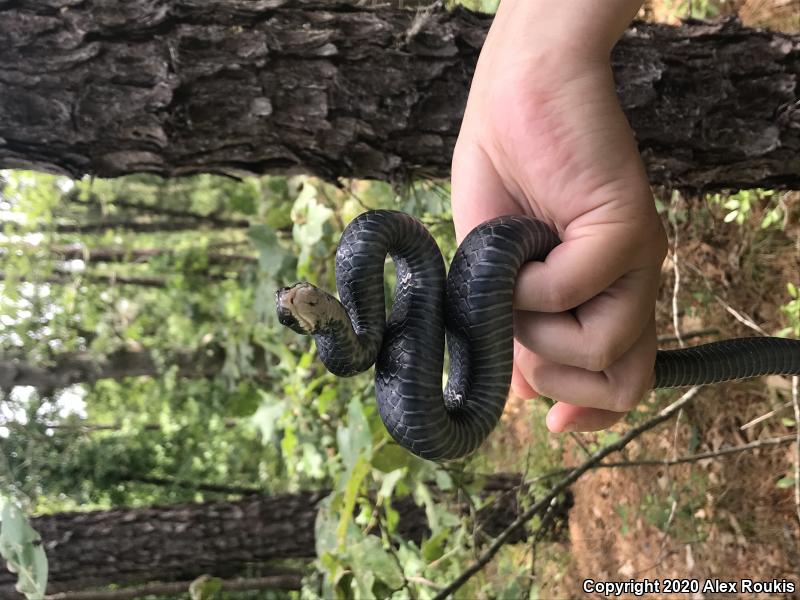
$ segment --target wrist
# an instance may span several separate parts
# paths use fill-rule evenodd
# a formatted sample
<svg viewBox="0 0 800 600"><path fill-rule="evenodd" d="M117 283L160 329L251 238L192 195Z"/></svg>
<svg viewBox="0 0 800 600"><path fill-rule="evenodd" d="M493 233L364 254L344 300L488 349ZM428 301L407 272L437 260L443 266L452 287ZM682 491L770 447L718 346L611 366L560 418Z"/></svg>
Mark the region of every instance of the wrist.
<svg viewBox="0 0 800 600"><path fill-rule="evenodd" d="M525 45L520 50L527 53L551 53L567 59L596 61L608 59L611 50L637 13L642 4L642 0L571 0L567 2L556 0L502 0L489 35L498 35L508 39L525 40Z"/></svg>

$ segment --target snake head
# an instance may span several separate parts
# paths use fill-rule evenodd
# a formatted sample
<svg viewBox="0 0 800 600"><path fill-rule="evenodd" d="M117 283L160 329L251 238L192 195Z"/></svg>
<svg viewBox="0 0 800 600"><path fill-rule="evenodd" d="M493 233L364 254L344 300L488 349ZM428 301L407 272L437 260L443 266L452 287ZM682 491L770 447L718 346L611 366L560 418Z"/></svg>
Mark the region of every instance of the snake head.
<svg viewBox="0 0 800 600"><path fill-rule="evenodd" d="M326 294L311 284L303 281L292 286L279 289L276 293L276 307L278 319L281 324L288 327L297 333L304 335L312 335L319 332L321 321L320 307L321 301Z"/></svg>

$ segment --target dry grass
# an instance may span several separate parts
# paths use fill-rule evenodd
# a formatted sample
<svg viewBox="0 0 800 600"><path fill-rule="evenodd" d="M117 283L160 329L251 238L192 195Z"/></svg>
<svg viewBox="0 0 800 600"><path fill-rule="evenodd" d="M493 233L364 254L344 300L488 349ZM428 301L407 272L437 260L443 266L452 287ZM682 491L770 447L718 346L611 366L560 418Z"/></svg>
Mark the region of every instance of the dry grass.
<svg viewBox="0 0 800 600"><path fill-rule="evenodd" d="M570 516L570 539L574 565L566 592L579 598L581 581L587 577L617 580L651 578L788 578L800 584L800 525L797 520L792 490L778 487L777 481L791 472L796 449L786 445L669 468L644 467L593 471L575 485L575 506ZM788 215L785 229L760 229L764 208L756 208L743 226L722 222L726 209L705 207L701 198L690 199L689 217L680 227L679 265L682 279L678 300L682 331L716 328L720 338L755 334L726 310L726 305L746 315L771 334L787 325L777 306L788 300L784 283L797 280L800 269L800 196L794 195L786 204L794 210ZM784 404L788 398L788 380L773 379L726 384L708 388L680 420L643 437L625 459L671 458L793 433L790 409L748 428L742 426ZM668 260L664 270L657 311L660 333L671 333L673 272ZM567 458L573 465L583 459L574 447Z"/></svg>
<svg viewBox="0 0 800 600"><path fill-rule="evenodd" d="M587 578L614 580L667 578L791 580L800 588L800 531L792 489L776 485L779 480L792 473L797 450L790 443L677 466L600 469L588 473L573 486L575 505L569 516L569 540L562 544L550 543L537 551L536 573L543 598L582 598L581 583ZM718 338L757 335L730 312L737 311L772 335L788 324L779 307L788 301L786 282L800 283L800 193L788 193L781 199L788 210L782 227L760 228L766 206L756 206L742 225L722 221L728 211L699 197L688 198L676 209L685 216L679 220L679 325L683 333L712 327L719 332L716 336L691 340L691 345ZM649 432L626 449L624 460L674 458L794 433L792 409L784 406L791 396L788 378L775 378L711 386L675 421ZM489 464L519 465L530 447L552 452L559 444L536 424L544 414L537 405L531 419L531 408L522 400L511 397L499 432L492 436ZM800 0L736 0L713 3L722 15L738 14L746 25L800 32ZM658 333L673 335L673 262L665 262L657 307ZM673 23L686 14L687 1L649 0L642 15L649 19ZM563 463L576 466L586 458L578 443L566 439ZM646 419L669 401L662 397L644 404L637 418ZM602 434L581 434L583 444L602 443ZM774 411L774 415L746 428L747 423ZM701 593L693 598L734 597ZM630 425L620 424L614 430L624 432ZM673 228L665 219L665 227L672 238ZM530 557L520 548L520 560ZM694 7L711 4L695 0ZM779 594L769 598L799 597Z"/></svg>
<svg viewBox="0 0 800 600"><path fill-rule="evenodd" d="M756 27L765 27L784 32L800 32L800 0L692 0L646 0L640 16L648 20L676 24L683 18L688 17L691 9L692 16L723 16L738 15L745 25Z"/></svg>

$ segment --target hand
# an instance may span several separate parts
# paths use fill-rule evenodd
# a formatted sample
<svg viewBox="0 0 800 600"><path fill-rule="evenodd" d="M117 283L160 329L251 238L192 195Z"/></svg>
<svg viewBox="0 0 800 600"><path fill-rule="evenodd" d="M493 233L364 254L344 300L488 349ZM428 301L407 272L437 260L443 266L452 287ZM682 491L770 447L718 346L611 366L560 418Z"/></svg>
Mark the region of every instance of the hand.
<svg viewBox="0 0 800 600"><path fill-rule="evenodd" d="M636 143L616 97L609 57L611 48L639 7L640 0L574 0L568 3L504 0L492 25L477 66L452 164L453 214L459 240L480 222L505 214L529 214L547 222L563 240L543 263L528 263L520 273L515 293L515 356L512 386L516 394L527 398L539 393L557 400L546 418L550 431L595 430L608 427L636 405L652 383L656 347L654 308L661 264L666 254L666 237L655 207Z"/></svg>

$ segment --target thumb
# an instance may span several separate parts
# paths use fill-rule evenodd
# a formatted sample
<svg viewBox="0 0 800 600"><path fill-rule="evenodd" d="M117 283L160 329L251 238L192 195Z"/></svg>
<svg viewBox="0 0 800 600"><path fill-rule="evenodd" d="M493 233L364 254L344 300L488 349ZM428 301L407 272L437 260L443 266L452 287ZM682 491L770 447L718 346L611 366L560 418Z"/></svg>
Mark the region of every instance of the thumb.
<svg viewBox="0 0 800 600"><path fill-rule="evenodd" d="M512 198L491 160L482 148L476 142L463 138L466 134L462 132L454 152L451 174L451 190L453 217L458 243L476 226L490 219L501 216L526 213L522 206Z"/></svg>
<svg viewBox="0 0 800 600"><path fill-rule="evenodd" d="M516 284L514 305L516 309L553 313L567 311L584 303L606 289L623 275L635 268L633 264L640 262L634 238L629 233L630 226L599 224L565 231L564 241L553 249L543 262L529 262L522 267Z"/></svg>

